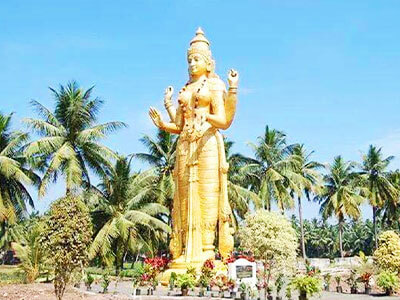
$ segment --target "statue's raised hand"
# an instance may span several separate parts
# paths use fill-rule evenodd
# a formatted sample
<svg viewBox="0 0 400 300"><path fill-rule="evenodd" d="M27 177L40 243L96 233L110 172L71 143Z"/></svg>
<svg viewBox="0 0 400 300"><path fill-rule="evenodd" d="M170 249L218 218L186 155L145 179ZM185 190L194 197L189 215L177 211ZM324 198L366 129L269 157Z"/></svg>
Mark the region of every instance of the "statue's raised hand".
<svg viewBox="0 0 400 300"><path fill-rule="evenodd" d="M172 86L169 86L165 89L164 94L164 105L167 110L172 104L172 101L171 101L174 90Z"/></svg>
<svg viewBox="0 0 400 300"><path fill-rule="evenodd" d="M174 90L172 86L169 86L165 89L164 94L164 99L168 99L171 100Z"/></svg>
<svg viewBox="0 0 400 300"><path fill-rule="evenodd" d="M237 88L238 84L239 77L239 73L236 70L232 69L228 72L228 79L229 87Z"/></svg>
<svg viewBox="0 0 400 300"><path fill-rule="evenodd" d="M149 111L149 115L153 122L158 128L162 128L163 124L162 118L161 115L158 110L152 107L150 107Z"/></svg>

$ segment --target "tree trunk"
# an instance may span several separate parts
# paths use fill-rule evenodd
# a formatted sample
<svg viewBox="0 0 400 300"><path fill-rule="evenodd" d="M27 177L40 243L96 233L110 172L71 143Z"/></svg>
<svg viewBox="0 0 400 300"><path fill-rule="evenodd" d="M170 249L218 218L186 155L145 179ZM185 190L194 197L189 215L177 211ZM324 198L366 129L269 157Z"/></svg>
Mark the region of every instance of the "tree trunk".
<svg viewBox="0 0 400 300"><path fill-rule="evenodd" d="M340 250L340 254L342 258L344 257L343 246L342 236L343 224L343 220L341 219L339 219L339 242Z"/></svg>
<svg viewBox="0 0 400 300"><path fill-rule="evenodd" d="M377 232L376 216L377 208L376 206L375 206L371 207L373 208L373 225L374 237L375 249L379 248L378 247Z"/></svg>
<svg viewBox="0 0 400 300"><path fill-rule="evenodd" d="M305 243L304 236L304 228L302 212L302 208L301 197L298 197L298 201L299 219L300 226L301 238L301 246L303 258L306 259Z"/></svg>

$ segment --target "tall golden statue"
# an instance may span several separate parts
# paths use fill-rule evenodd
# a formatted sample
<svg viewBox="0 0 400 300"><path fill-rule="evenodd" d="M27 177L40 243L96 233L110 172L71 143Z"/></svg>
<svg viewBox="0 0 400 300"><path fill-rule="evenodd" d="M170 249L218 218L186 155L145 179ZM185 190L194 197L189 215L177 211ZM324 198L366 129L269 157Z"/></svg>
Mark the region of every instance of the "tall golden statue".
<svg viewBox="0 0 400 300"><path fill-rule="evenodd" d="M230 70L228 76L229 88L227 92L224 82L214 73L215 65L211 55L210 44L203 32L199 27L186 54L189 67L189 80L179 92L177 109L171 102L173 87L168 87L165 92L164 104L170 118L170 122L164 122L156 109L150 108L149 115L156 126L161 129L179 135L177 146L177 157L174 171L175 187L172 215L172 235L170 248L173 258L170 268L178 270L186 269L188 265L199 267L207 259L215 257L215 240L218 225L218 250L223 258L227 258L233 249L233 230L231 226L232 214L228 199L227 186L227 177L228 165L225 158L224 141L219 129L227 129L231 124L236 110L238 74L235 70Z"/></svg>

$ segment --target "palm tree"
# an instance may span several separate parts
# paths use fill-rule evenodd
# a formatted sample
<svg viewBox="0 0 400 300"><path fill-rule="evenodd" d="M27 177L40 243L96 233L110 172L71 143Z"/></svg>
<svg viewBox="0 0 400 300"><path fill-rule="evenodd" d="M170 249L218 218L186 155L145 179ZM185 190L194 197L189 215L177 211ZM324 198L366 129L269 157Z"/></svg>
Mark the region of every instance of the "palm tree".
<svg viewBox="0 0 400 300"><path fill-rule="evenodd" d="M106 138L108 134L126 125L121 122L110 122L102 124L96 124L98 113L103 101L98 98L92 98L93 86L86 91L78 86L76 82L70 82L65 87L61 85L58 91L50 87L55 99L55 108L53 113L37 101L31 102L42 119L27 118L24 120L33 131L42 137L28 145L25 151L26 155L40 158L46 164L43 177L39 189L39 195L43 196L50 181L56 181L59 175L64 175L66 183L66 190L68 194L82 185L83 181L89 181L89 168L100 176L104 176L108 168L112 167L110 160L116 158L115 153L104 145L100 144L100 140Z"/></svg>
<svg viewBox="0 0 400 300"><path fill-rule="evenodd" d="M340 253L342 258L344 256L343 247L342 235L345 218L348 216L356 220L360 215L360 205L364 199L359 193L359 189L356 185L356 174L354 171L354 163L345 161L341 156L336 156L331 166L328 166L329 173L324 176L325 185L321 194L316 197L321 203L320 212L325 220L326 219L334 215L338 220Z"/></svg>
<svg viewBox="0 0 400 300"><path fill-rule="evenodd" d="M43 230L43 225L41 221L36 219L36 222L32 222L23 230L21 235L18 240L12 243L12 248L15 252L16 257L18 257L21 262L19 266L26 274L27 283L31 283L35 281L35 279L39 277L41 271L44 269L46 260L46 252L40 240Z"/></svg>
<svg viewBox="0 0 400 300"><path fill-rule="evenodd" d="M175 155L177 143L177 139L176 136L167 132L162 130L158 130L156 140L147 135L143 136L140 140L148 150L148 153L136 153L134 156L154 167L157 174L157 189L158 193L157 198L159 203L168 207L171 212L174 192L174 183L173 172L175 164Z"/></svg>
<svg viewBox="0 0 400 300"><path fill-rule="evenodd" d="M271 210L272 201L275 201L282 213L288 208L293 208L294 204L290 191L294 191L298 196L302 192L298 184L295 170L299 163L291 154L291 150L294 145L287 145L286 136L282 131L271 129L267 126L263 136L258 137L258 144L250 143L256 158L253 163L249 163L244 169L243 172L247 173L253 191L257 193L263 203L265 209Z"/></svg>
<svg viewBox="0 0 400 300"><path fill-rule="evenodd" d="M400 212L398 208L398 201L386 201L382 208L378 212L382 223L382 227L400 230ZM400 190L400 171L398 170L388 172L387 177L388 179L398 192Z"/></svg>
<svg viewBox="0 0 400 300"><path fill-rule="evenodd" d="M169 226L159 217L168 214L168 209L160 204L148 202L155 198L152 193L156 193L154 187L154 183L156 175L153 169L146 172L132 175L130 169L131 160L125 157L118 159L115 165L110 171L108 175L103 177L101 182L97 188L91 186L89 192L92 196L91 200L93 205L92 216L95 227L95 237L90 249L90 257L94 258L98 253L108 265L114 259L117 272L123 265L123 261L128 251L136 251L138 243L148 245L156 238L160 238L163 233L170 231Z"/></svg>
<svg viewBox="0 0 400 300"><path fill-rule="evenodd" d="M322 164L315 161L309 160L313 152L307 152L303 144L296 144L292 149L292 154L298 162L296 166L295 171L298 177L297 181L303 191L308 201L312 200L311 199L311 194L318 195L320 191L321 187L322 176L318 170L324 166ZM301 242L301 246L303 257L306 260L306 254L304 238L304 231L302 211L302 195L297 195L299 215L300 232Z"/></svg>
<svg viewBox="0 0 400 300"><path fill-rule="evenodd" d="M247 180L246 174L244 172L246 166L254 161L253 159L246 157L238 153L232 155L231 150L234 143L235 142L224 139L226 159L229 165L228 174L228 197L235 221L236 226L238 223L238 218L243 219L245 215L249 210L249 205L251 201L255 208L261 207L261 202L257 194L250 190L250 184Z"/></svg>
<svg viewBox="0 0 400 300"><path fill-rule="evenodd" d="M389 164L395 158L391 156L384 158L383 157L380 147L379 150L376 146L370 145L367 154L363 155L362 160L363 158L360 175L361 183L365 188L367 192L366 196L373 210L374 238L375 242L375 246L377 249L377 233L376 222L377 210L388 203L392 205L396 206L399 201L399 192L388 178L388 173L387 169Z"/></svg>
<svg viewBox="0 0 400 300"><path fill-rule="evenodd" d="M33 162L33 160L29 161L23 154L22 148L28 139L28 134L23 132L15 131L10 130L12 114L6 115L0 113L0 223L4 229L8 226L6 223L10 225L14 223L25 216L27 212L27 203L34 209L34 202L27 188L32 185L39 185L40 179L34 172L29 162Z"/></svg>

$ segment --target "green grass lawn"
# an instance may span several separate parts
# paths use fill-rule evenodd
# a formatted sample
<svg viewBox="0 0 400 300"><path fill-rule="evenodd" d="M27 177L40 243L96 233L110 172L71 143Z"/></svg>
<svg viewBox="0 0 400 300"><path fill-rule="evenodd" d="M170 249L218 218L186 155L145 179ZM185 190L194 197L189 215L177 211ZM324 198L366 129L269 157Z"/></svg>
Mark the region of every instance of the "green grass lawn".
<svg viewBox="0 0 400 300"><path fill-rule="evenodd" d="M12 265L14 266L4 265L0 265L0 283L7 283L5 284L14 283L21 283L25 282L25 275L23 271L18 268L18 266Z"/></svg>

